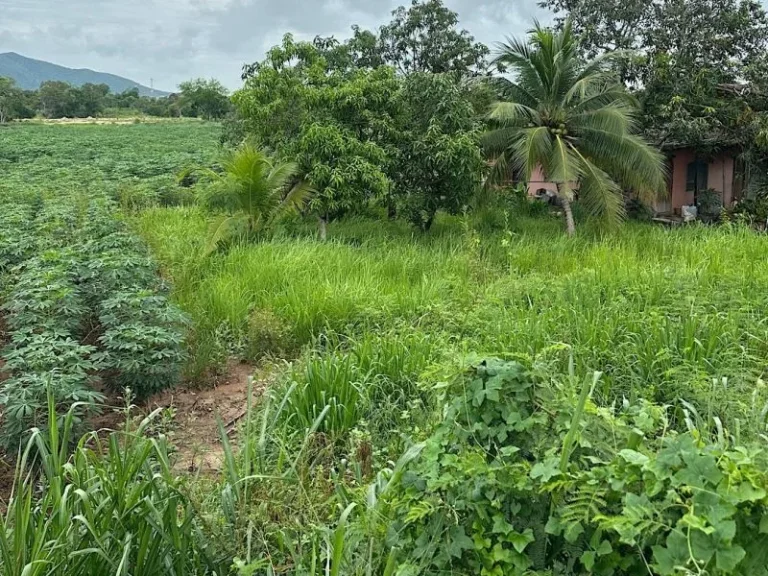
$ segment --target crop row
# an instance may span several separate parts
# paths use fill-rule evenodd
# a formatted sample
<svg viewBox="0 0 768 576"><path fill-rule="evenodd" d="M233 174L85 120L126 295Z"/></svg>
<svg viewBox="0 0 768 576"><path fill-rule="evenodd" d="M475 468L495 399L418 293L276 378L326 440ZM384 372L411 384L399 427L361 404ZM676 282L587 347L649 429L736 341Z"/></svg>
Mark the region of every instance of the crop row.
<svg viewBox="0 0 768 576"><path fill-rule="evenodd" d="M76 404L79 419L97 410L104 398L97 389L129 389L141 397L174 384L183 358L183 315L164 297L164 287L155 266L142 244L117 220L114 206L107 198L64 195L51 198L36 196L0 206L0 273L3 305L0 309L6 328L6 344L0 353L2 363L0 402L3 406L3 424L0 439L7 446L16 446L28 428L46 423L47 389L51 390L60 412Z"/></svg>

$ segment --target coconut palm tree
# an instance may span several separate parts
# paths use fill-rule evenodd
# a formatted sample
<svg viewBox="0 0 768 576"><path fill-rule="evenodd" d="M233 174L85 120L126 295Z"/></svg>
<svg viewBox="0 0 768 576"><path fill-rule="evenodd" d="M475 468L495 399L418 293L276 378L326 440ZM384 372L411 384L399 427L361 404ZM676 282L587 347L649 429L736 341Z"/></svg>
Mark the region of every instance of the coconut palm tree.
<svg viewBox="0 0 768 576"><path fill-rule="evenodd" d="M625 217L622 190L631 190L647 200L665 190L665 163L662 155L636 135L638 106L636 101L616 80L609 67L610 54L585 63L580 57L570 22L566 22L562 30L557 32L536 25L527 42L512 39L501 45L496 61L512 73L511 79L499 78L501 101L493 106L490 116L493 128L486 136L485 143L497 175L506 174L511 168L529 179L535 168L541 168L546 178L557 185L557 194L563 206L569 236L575 233L571 204L575 193L588 212L613 224Z"/></svg>
<svg viewBox="0 0 768 576"><path fill-rule="evenodd" d="M224 170L223 174L208 173L213 176L217 183L208 199L213 204L228 208L231 213L220 218L213 224L208 244L208 252L212 251L224 240L233 236L239 231L245 231L248 237L268 229L282 216L301 207L311 192L310 187L298 178L299 168L295 163L274 163L264 151L250 144L246 143L226 157L222 163Z"/></svg>

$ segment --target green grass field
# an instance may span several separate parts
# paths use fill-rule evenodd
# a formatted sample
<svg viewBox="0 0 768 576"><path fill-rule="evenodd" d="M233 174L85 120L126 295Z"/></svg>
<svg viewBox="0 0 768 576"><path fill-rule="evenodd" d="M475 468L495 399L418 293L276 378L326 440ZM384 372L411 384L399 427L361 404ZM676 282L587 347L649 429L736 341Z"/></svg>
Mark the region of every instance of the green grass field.
<svg viewBox="0 0 768 576"><path fill-rule="evenodd" d="M177 301L195 318L199 361L206 364L209 353L247 337L249 313L265 309L278 317L301 344L327 332L346 336L422 334L435 341L442 357L472 352L509 356L520 355L552 363L564 373L571 353L579 371L603 370L605 398L642 396L670 403L681 397L712 403L718 412L733 414L734 403L740 414L754 406L753 391L761 391L768 349L768 327L765 320L768 277L768 239L743 229L688 228L674 231L633 223L615 235L568 240L559 234L559 221L511 217L510 232L468 233L460 221L446 218L425 237L404 225L375 221L348 221L331 226L329 243L318 242L311 229L205 259L201 257L206 235L206 216L197 208L157 208L143 212L136 224L174 281Z"/></svg>
<svg viewBox="0 0 768 576"><path fill-rule="evenodd" d="M243 407L236 450L221 422L222 471L214 477L175 476L164 431L173 428L173 412L110 439L107 448L86 438L77 446L71 467L53 436L37 445L51 489L37 508L31 482L0 525L0 569L33 560L58 563L59 568L97 565L96 548L115 565L174 566L173 574L223 574L240 558L230 574L434 574L422 563L461 542L453 561L471 563L474 553L518 561L555 517L564 536L551 532L553 566L580 546L603 571L570 567L568 574L625 574L615 566L632 557L635 575L674 526L684 526L702 506L696 491L723 498L716 520L738 516L740 543L759 564L757 535L766 491L764 458L756 447L766 433L768 334L768 237L736 224L668 229L635 222L607 234L582 221L578 238L565 238L559 218L510 204L465 217L441 216L428 234L375 215L330 223L327 242L320 241L314 221L294 217L265 239L205 255L212 214L197 199L204 184L181 187L176 175L186 167L211 164L218 155L218 125L184 122L98 126L20 125L0 128L0 205L37 206L38 199L67 198L78 208L89 198L100 198L149 248L170 288L170 297L189 317L185 378L193 387L210 386L233 358L270 369L269 390ZM136 514L124 514L119 534L100 518L96 535L73 529L75 518L93 513L89 504L65 496L58 477L119 517L118 499L137 497ZM628 490L655 511L653 530L622 499ZM50 230L67 229L67 218L83 219L83 210L62 211L49 214ZM626 544L623 520L649 535L639 546ZM500 534L512 535L506 548L482 552ZM168 547L131 549L134 536L146 546L167 536ZM18 271L4 270L2 300ZM677 470L676 475L649 464L657 457ZM48 523L46 509L67 510ZM499 523L498 509L515 529ZM683 477L688 465L702 474Z"/></svg>

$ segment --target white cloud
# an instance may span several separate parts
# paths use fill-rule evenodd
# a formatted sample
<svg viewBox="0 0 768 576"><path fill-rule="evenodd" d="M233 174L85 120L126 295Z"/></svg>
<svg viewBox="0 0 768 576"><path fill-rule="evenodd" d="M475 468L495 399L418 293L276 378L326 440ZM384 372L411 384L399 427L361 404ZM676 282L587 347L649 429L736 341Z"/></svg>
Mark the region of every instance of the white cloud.
<svg viewBox="0 0 768 576"><path fill-rule="evenodd" d="M199 76L218 78L231 88L238 87L242 64L262 59L266 49L278 42L284 33L289 31L308 39L318 35L347 36L353 23L372 29L389 21L391 11L400 4L410 4L408 0L133 0L0 0L0 52L10 51L72 67L85 67L125 76L145 84L153 78L155 87L171 91L182 80ZM491 45L507 36L523 34L537 17L547 19L547 13L537 8L535 0L446 0L446 4L460 14L460 25L468 30L479 40Z"/></svg>

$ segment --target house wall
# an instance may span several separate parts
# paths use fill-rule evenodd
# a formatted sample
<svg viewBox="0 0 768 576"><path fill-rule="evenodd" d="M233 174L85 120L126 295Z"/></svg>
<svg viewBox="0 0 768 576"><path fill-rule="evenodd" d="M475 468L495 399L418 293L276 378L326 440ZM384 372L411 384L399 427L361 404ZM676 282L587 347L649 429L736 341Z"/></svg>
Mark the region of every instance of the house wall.
<svg viewBox="0 0 768 576"><path fill-rule="evenodd" d="M541 166L537 166L531 173L531 177L528 183L528 192L529 196L535 196L540 189L544 189L553 192L557 193L557 187L555 183L546 180Z"/></svg>
<svg viewBox="0 0 768 576"><path fill-rule="evenodd" d="M655 210L660 213L680 213L682 206L693 205L694 201L694 193L686 191L688 165L696 160L696 153L690 149L675 150L669 161L668 194L666 198L657 201L654 206ZM724 151L714 156L709 163L708 170L708 187L722 193L724 206L731 206L734 200L734 181L735 161L732 152ZM542 189L554 192L558 191L555 183L547 181L541 167L537 167L532 173L528 185L528 194L532 196Z"/></svg>
<svg viewBox="0 0 768 576"><path fill-rule="evenodd" d="M674 152L672 159L669 180L669 204L675 213L679 213L682 206L694 204L694 193L686 191L688 165L696 160L696 155L694 151L689 149L682 149ZM730 206L734 201L734 168L735 164L733 155L729 152L721 152L710 160L708 170L708 187L722 193L724 206Z"/></svg>

